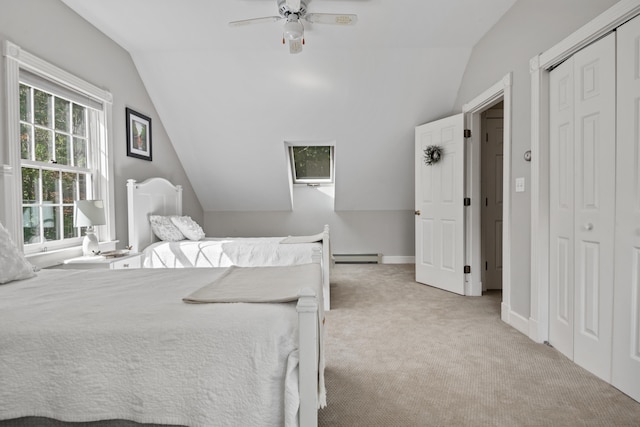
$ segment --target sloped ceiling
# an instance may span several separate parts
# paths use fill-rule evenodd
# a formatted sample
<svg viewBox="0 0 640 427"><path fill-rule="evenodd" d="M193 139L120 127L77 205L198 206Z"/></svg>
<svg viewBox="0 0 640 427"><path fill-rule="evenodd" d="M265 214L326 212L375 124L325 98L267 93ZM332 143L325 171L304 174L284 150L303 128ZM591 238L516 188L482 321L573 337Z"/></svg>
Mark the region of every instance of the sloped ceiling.
<svg viewBox="0 0 640 427"><path fill-rule="evenodd" d="M516 0L312 0L308 12L357 13L357 26L305 25L305 47L303 53L291 56L281 42L282 28L280 22L241 27L228 27L228 21L278 14L275 0L62 0L68 6L130 52L161 119L205 211L285 211L291 209L284 141L336 141L336 210L413 210L413 143L414 126L450 114L472 47L500 18Z"/></svg>

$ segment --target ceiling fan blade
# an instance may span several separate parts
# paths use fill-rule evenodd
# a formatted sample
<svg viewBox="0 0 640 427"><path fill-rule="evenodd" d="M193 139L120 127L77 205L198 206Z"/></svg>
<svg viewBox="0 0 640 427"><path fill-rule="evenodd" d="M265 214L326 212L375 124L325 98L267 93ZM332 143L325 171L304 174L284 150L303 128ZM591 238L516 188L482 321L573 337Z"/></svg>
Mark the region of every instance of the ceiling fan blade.
<svg viewBox="0 0 640 427"><path fill-rule="evenodd" d="M301 52L302 50L302 38L297 38L295 39L290 39L289 42L289 46L290 54L296 54Z"/></svg>
<svg viewBox="0 0 640 427"><path fill-rule="evenodd" d="M328 24L341 25L354 25L357 21L357 15L353 14L339 14L317 13L309 13L304 16L304 19L312 23Z"/></svg>
<svg viewBox="0 0 640 427"><path fill-rule="evenodd" d="M250 19L242 20L229 22L230 27L231 26L243 26L247 25L263 23L268 22L275 22L280 20L284 18L277 16L271 16L269 17L254 18Z"/></svg>
<svg viewBox="0 0 640 427"><path fill-rule="evenodd" d="M289 8L291 12L295 13L299 11L301 6L301 1L299 0L286 0L286 3Z"/></svg>

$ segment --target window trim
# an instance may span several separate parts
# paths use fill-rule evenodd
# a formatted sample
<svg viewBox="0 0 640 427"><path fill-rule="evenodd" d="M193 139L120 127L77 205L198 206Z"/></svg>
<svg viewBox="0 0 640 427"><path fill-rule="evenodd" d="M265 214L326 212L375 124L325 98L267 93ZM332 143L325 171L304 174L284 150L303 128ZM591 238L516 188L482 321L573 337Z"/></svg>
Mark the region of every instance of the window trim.
<svg viewBox="0 0 640 427"><path fill-rule="evenodd" d="M93 155L96 172L94 186L94 197L103 199L107 208L107 224L99 235L99 241L115 241L115 216L114 197L113 166L110 160L112 110L113 98L111 93L92 84L22 49L5 39L2 45L2 53L5 60L5 82L4 105L6 113L6 124L5 139L7 143L6 158L2 159L2 170L0 174L0 189L5 208L0 213L0 219L8 230L17 246L24 249L22 224L21 160L20 145L10 141L19 141L20 135L19 89L20 81L20 69L88 97L102 104L102 114L98 114L95 130L90 128L91 138L95 138L99 143ZM37 247L34 253L42 252L42 247ZM52 248L61 248L54 244ZM43 253L47 249L45 245Z"/></svg>

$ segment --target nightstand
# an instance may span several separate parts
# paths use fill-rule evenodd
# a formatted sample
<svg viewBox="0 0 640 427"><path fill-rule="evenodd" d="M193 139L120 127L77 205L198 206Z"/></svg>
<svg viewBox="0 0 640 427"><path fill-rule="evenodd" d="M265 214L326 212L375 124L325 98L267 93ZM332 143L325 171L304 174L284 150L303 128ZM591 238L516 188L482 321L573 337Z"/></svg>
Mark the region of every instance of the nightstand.
<svg viewBox="0 0 640 427"><path fill-rule="evenodd" d="M117 269L142 268L142 253L130 253L130 254L118 257L106 257L98 255L96 256L85 256L68 259L64 261L60 268L69 269L108 269L115 270Z"/></svg>

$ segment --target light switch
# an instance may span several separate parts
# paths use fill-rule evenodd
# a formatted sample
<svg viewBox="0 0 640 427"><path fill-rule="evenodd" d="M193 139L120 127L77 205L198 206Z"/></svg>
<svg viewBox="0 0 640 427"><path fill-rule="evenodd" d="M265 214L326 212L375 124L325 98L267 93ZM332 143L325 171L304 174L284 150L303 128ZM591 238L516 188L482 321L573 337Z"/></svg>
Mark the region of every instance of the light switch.
<svg viewBox="0 0 640 427"><path fill-rule="evenodd" d="M519 177L515 179L515 192L524 192L525 190L525 178L523 177Z"/></svg>

